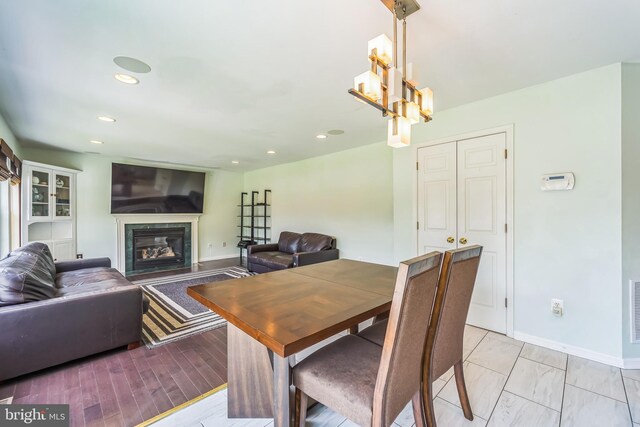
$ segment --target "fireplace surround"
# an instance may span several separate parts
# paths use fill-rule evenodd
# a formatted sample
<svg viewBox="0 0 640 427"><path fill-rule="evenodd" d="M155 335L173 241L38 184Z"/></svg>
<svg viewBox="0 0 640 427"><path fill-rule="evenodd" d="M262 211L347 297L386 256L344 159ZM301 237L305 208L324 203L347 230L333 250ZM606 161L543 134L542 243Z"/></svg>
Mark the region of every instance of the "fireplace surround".
<svg viewBox="0 0 640 427"><path fill-rule="evenodd" d="M181 214L164 215L158 214L140 214L130 215L118 214L113 215L117 226L117 251L116 266L123 274L128 275L170 268L182 268L190 266L198 261L198 231L199 215ZM182 253L184 258L182 262L176 262L171 265L154 265L146 264L150 268L134 269L133 250L133 230L166 230L175 228L184 229L184 236ZM159 243L152 245L152 247L164 247L163 239L160 239Z"/></svg>
<svg viewBox="0 0 640 427"><path fill-rule="evenodd" d="M141 224L125 224L124 228L125 254L125 275L137 273L172 268L183 268L191 265L191 240L192 232L190 223L143 223ZM171 250L175 255L167 255L166 249ZM176 256L177 251L181 254Z"/></svg>

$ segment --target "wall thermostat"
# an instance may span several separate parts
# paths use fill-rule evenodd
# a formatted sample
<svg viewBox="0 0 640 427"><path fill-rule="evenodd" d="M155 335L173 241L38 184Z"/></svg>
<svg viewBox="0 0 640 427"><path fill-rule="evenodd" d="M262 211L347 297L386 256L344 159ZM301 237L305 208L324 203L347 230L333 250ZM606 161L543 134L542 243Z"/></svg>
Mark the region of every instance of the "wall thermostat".
<svg viewBox="0 0 640 427"><path fill-rule="evenodd" d="M543 175L541 179L541 190L545 191L549 191L570 190L574 188L575 180L573 173L559 173L557 174Z"/></svg>

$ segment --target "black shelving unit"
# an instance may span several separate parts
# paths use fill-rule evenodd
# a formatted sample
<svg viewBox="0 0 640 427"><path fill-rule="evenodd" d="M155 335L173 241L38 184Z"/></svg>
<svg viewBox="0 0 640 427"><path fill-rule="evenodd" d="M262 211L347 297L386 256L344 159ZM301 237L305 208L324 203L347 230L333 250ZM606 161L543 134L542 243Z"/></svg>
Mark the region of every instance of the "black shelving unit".
<svg viewBox="0 0 640 427"><path fill-rule="evenodd" d="M260 199L260 191L251 191L250 204L248 198L249 194L246 192L241 192L241 202L238 206L240 210L239 220L240 224L238 227L239 231L237 236L239 239L237 246L240 252L240 265L244 265L243 258L243 250L246 250L249 245L267 243L271 243L270 210L270 200L271 190L264 190L262 202Z"/></svg>

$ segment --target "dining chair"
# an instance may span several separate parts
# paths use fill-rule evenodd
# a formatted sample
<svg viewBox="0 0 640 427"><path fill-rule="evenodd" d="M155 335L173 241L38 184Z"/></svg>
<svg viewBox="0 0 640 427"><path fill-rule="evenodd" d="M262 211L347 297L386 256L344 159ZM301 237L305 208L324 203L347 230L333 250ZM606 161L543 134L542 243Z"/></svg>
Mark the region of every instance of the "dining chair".
<svg viewBox="0 0 640 427"><path fill-rule="evenodd" d="M464 329L482 251L482 246L471 246L466 248L445 252L436 296L433 306L425 350L425 360L423 372L423 400L427 427L436 426L433 405L432 382L453 367L458 393L464 414L467 419L472 420L473 416L464 378L463 369L463 343ZM383 345L387 326L387 321L380 321L362 331L357 335L381 346Z"/></svg>
<svg viewBox="0 0 640 427"><path fill-rule="evenodd" d="M427 427L437 426L433 403L432 382L453 367L459 399L466 419L473 420L473 415L465 383L463 369L463 342L464 330L482 252L482 246L475 245L464 248L445 252L427 336L422 374L422 395Z"/></svg>
<svg viewBox="0 0 640 427"><path fill-rule="evenodd" d="M361 426L389 427L410 400L417 419L422 420L421 375L427 331L431 315L430 309L435 297L442 255L438 251L400 263L391 306L387 331L383 345L379 346L356 335L347 335L313 353L294 367L292 374L295 391L295 426L305 426L307 402L309 397L323 404ZM416 427L424 427L419 422Z"/></svg>

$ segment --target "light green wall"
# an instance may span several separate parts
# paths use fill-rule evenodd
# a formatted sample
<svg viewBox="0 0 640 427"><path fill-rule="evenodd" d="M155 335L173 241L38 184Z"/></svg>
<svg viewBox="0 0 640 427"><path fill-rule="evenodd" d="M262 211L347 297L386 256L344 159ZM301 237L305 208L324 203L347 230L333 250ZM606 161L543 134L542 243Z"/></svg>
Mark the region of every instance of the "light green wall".
<svg viewBox="0 0 640 427"><path fill-rule="evenodd" d="M514 124L514 222L512 230L514 234L515 332L619 358L622 354L621 341L621 205L621 64L616 64L437 113L430 124L414 126L413 147L394 151L394 183L395 253L396 261L415 255L416 251L412 205L415 174L410 153L417 143L509 124ZM543 192L538 188L542 174L574 171L576 178L575 190L562 192ZM550 312L551 298L564 299L565 315L559 319Z"/></svg>
<svg viewBox="0 0 640 427"><path fill-rule="evenodd" d="M393 235L392 150L383 142L309 159L245 173L245 191L272 189L272 230L275 242L281 231L317 232L336 236L341 257L387 264L393 263Z"/></svg>
<svg viewBox="0 0 640 427"><path fill-rule="evenodd" d="M622 255L622 280L623 314L622 318L623 332L622 337L623 349L625 358L640 358L640 344L631 344L630 339L629 280L640 281L640 117L640 64L623 64L622 69Z"/></svg>
<svg viewBox="0 0 640 427"><path fill-rule="evenodd" d="M116 256L116 225L114 217L110 213L110 186L111 162L132 163L126 159L109 157L98 155L25 148L25 159L53 165L81 170L77 179L77 197L78 201L77 212L77 251L87 257L108 256L115 262ZM237 255L235 246L237 242L235 225L237 212L235 206L243 187L243 179L242 174L222 171L198 169L193 169L206 172L204 213L199 220L199 259L229 257ZM226 247L222 246L224 242L228 243Z"/></svg>

